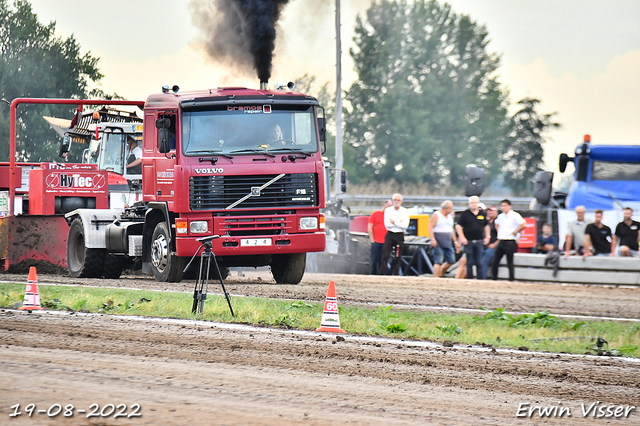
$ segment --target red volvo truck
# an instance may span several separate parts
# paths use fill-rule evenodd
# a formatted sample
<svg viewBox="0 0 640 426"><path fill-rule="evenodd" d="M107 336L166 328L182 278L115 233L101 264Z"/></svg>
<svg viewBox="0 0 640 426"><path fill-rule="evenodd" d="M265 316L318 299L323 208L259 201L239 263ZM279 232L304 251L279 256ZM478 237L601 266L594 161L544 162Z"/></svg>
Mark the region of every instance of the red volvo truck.
<svg viewBox="0 0 640 426"><path fill-rule="evenodd" d="M171 88L164 86L162 93L151 95L144 104L144 124L142 148L142 201L121 211L99 208L80 208L65 215L69 228L67 244L67 261L70 274L75 277L118 277L125 266L137 265L160 281L175 282L182 280L184 266L200 247L199 238L219 234L213 241L213 252L223 268L239 266L270 266L277 283L297 284L304 274L306 253L323 251L325 246L324 217L319 211L325 206L324 166L321 155L325 147L325 114L315 98L287 90L260 90L232 87L192 92L180 92L177 86Z"/></svg>

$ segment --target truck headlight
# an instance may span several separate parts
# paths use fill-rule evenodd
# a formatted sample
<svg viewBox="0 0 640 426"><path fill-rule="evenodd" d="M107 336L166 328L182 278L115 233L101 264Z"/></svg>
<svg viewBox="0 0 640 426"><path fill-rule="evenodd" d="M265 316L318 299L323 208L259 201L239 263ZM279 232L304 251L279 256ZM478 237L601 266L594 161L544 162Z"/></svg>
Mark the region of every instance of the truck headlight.
<svg viewBox="0 0 640 426"><path fill-rule="evenodd" d="M190 233L207 233L208 231L208 225L207 221L191 221L190 224Z"/></svg>
<svg viewBox="0 0 640 426"><path fill-rule="evenodd" d="M301 217L299 223L299 229L304 230L317 229L318 224L318 220L317 217Z"/></svg>

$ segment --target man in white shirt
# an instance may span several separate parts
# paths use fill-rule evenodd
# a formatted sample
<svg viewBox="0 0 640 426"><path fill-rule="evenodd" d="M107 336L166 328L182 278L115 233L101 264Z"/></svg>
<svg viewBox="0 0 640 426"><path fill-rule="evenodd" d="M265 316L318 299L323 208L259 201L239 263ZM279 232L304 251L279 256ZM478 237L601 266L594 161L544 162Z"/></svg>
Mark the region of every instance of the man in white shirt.
<svg viewBox="0 0 640 426"><path fill-rule="evenodd" d="M401 194L397 193L392 195L392 207L389 207L384 210L384 223L387 230L382 252L382 257L379 270L381 275L386 275L388 270L387 266L393 247L396 246L395 258L392 266L391 275L398 275L400 266L400 260L404 243L404 233L409 225L410 217L408 210L402 206L403 198Z"/></svg>
<svg viewBox="0 0 640 426"><path fill-rule="evenodd" d="M570 256L572 247L575 247L575 253L579 255L584 255L584 245L586 226L594 221L585 218L585 214L586 210L585 206L577 206L575 209L576 215L576 219L569 223L568 230L566 235L565 250L564 258L566 259Z"/></svg>
<svg viewBox="0 0 640 426"><path fill-rule="evenodd" d="M127 174L142 174L142 168L141 164L142 160L142 151L138 144L136 140L132 135L127 135L127 143L128 149L127 154Z"/></svg>
<svg viewBox="0 0 640 426"><path fill-rule="evenodd" d="M507 263L509 271L509 281L513 281L515 273L514 262L514 255L517 250L517 244L516 239L518 235L526 226L526 222L520 214L511 209L511 203L507 198L501 202L502 212L495 221L495 225L497 232L497 237L499 242L496 248L492 266L492 279L496 280L498 276L498 270L501 259L505 254L507 257Z"/></svg>

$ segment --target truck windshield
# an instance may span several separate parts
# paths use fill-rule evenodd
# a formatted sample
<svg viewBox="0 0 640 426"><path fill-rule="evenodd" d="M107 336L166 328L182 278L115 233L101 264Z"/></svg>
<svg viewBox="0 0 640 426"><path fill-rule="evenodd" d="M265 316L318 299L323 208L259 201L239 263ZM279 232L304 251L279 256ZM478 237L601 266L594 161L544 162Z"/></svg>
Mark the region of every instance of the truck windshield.
<svg viewBox="0 0 640 426"><path fill-rule="evenodd" d="M634 163L611 162L605 161L592 161L592 170L591 181L640 181L640 164Z"/></svg>
<svg viewBox="0 0 640 426"><path fill-rule="evenodd" d="M259 106L237 106L233 105L214 110L184 110L182 116L182 150L185 155L204 155L219 154L245 155L255 153L257 149L262 152L277 152L281 150L311 153L318 150L317 133L313 107L305 106L297 109L275 105L271 108Z"/></svg>
<svg viewBox="0 0 640 426"><path fill-rule="evenodd" d="M123 150L125 145L125 135L122 133L108 133L106 132L103 134L101 148L99 156L99 169L111 171L122 175L124 172L123 168L124 156Z"/></svg>

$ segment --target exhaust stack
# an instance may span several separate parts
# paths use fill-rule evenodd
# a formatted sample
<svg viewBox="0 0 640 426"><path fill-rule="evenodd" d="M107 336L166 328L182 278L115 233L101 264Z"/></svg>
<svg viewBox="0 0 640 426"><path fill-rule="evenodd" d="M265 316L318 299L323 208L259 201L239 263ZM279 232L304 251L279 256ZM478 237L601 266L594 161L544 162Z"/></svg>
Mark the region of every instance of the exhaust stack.
<svg viewBox="0 0 640 426"><path fill-rule="evenodd" d="M267 86L268 82L266 81L260 81L260 90L267 90Z"/></svg>

